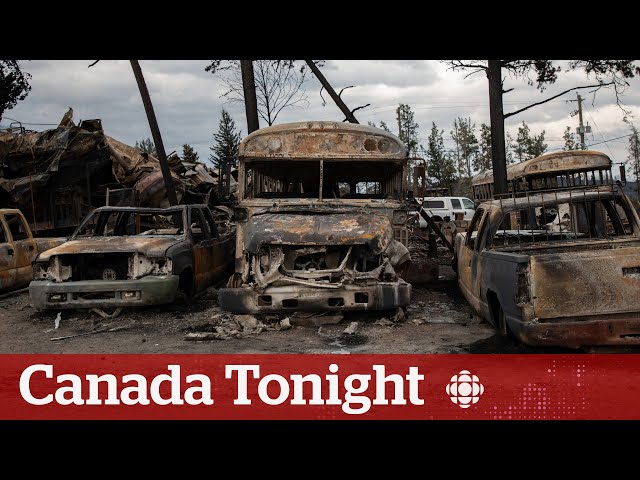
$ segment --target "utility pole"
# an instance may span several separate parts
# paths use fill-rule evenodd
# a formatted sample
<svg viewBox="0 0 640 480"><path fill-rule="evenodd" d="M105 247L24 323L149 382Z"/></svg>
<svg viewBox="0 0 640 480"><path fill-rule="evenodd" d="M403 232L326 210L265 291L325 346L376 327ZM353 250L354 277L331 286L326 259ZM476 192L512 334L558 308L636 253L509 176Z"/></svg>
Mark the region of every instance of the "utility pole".
<svg viewBox="0 0 640 480"><path fill-rule="evenodd" d="M159 128L150 97L143 75L141 68L137 60L130 60L133 72L136 79L151 131L162 173L169 202L172 207L178 204L174 185L167 159Z"/></svg>
<svg viewBox="0 0 640 480"><path fill-rule="evenodd" d="M242 79L245 108L247 120L248 134L249 134L259 129L259 124L255 83L254 73L252 60L241 60L241 75Z"/></svg>
<svg viewBox="0 0 640 480"><path fill-rule="evenodd" d="M576 130L579 135L581 140L580 143L580 149L585 150L586 148L584 135L591 132L591 128L588 124L584 127L583 123L582 104L583 98L577 93L578 108L579 122L579 126ZM575 111L572 115L575 115Z"/></svg>
<svg viewBox="0 0 640 480"><path fill-rule="evenodd" d="M579 133L581 141L581 149L583 150L585 149L584 132L583 120L582 109L582 98L579 93L577 95L578 106L579 122L578 133Z"/></svg>

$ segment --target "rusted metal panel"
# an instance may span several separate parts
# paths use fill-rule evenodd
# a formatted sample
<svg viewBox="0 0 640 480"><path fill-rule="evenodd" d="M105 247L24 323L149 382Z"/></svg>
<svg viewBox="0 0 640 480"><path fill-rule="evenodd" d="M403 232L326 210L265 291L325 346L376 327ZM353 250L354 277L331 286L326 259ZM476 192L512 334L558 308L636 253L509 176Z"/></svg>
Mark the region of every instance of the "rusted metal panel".
<svg viewBox="0 0 640 480"><path fill-rule="evenodd" d="M380 282L373 285L346 285L338 289L323 289L306 286L276 286L270 287L262 292L257 292L249 287L239 288L224 288L219 290L219 302L222 308L229 311L240 313L258 313L296 311L339 311L362 310L386 310L408 305L410 301L411 284L401 281L399 282Z"/></svg>
<svg viewBox="0 0 640 480"><path fill-rule="evenodd" d="M393 229L387 216L371 214L367 215L343 213L343 214L308 215L284 214L267 214L253 217L249 220L244 228L245 240L245 250L256 254L261 245L266 244L315 245L343 245L366 244L377 254L385 250L393 238Z"/></svg>
<svg viewBox="0 0 640 480"><path fill-rule="evenodd" d="M337 122L299 122L268 127L259 130L244 138L239 146L238 154L240 158L251 158L328 159L371 160L378 159L386 161L393 160L406 161L406 147L395 135L370 126Z"/></svg>
<svg viewBox="0 0 640 480"><path fill-rule="evenodd" d="M130 252L143 251L151 256L163 256L167 249L180 241L180 238L157 238L123 237L117 236L115 237L94 237L70 240L41 254L39 258L40 261L48 261L52 256L83 253L102 253L115 252L126 253Z"/></svg>
<svg viewBox="0 0 640 480"><path fill-rule="evenodd" d="M550 153L512 165L507 168L507 179L511 180L530 175L561 173L569 170L576 171L576 168L585 170L602 169L610 169L612 166L612 161L607 155L599 151L585 150L576 150L572 151L565 151ZM472 179L472 185L478 185L493 181L493 174L492 169L477 175Z"/></svg>
<svg viewBox="0 0 640 480"><path fill-rule="evenodd" d="M640 312L640 276L633 272L640 272L640 242L634 242L626 248L580 251L574 251L567 253L536 255L531 257L531 290L535 315L539 319L548 319L620 313Z"/></svg>
<svg viewBox="0 0 640 480"><path fill-rule="evenodd" d="M29 286L30 298L37 310L55 309L60 310L69 309L121 307L132 307L144 305L153 305L170 303L174 301L178 288L179 278L176 274L166 276L146 277L136 280L125 280L117 281L95 280L72 282L38 281L31 282Z"/></svg>
<svg viewBox="0 0 640 480"><path fill-rule="evenodd" d="M606 345L619 346L625 346L640 345L640 314L636 312L624 314L597 315L584 317L570 317L564 321L552 322L523 323L516 319L510 323L511 329L516 337L526 344L537 346L558 346L573 347Z"/></svg>

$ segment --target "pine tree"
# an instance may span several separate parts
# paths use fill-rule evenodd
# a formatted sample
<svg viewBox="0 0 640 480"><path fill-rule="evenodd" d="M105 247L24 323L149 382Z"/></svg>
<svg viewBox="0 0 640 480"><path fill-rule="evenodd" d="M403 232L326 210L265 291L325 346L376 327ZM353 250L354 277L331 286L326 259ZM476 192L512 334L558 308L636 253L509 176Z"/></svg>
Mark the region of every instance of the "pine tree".
<svg viewBox="0 0 640 480"><path fill-rule="evenodd" d="M426 150L427 162L427 174L435 180L435 186L447 188L451 191L451 187L456 178L455 172L456 170L453 157L445 150L443 136L444 130L439 130L434 122L432 122L432 128L428 140L428 146Z"/></svg>
<svg viewBox="0 0 640 480"><path fill-rule="evenodd" d="M154 143L151 138L147 138L136 142L134 147L152 156L156 157L157 155L156 149Z"/></svg>
<svg viewBox="0 0 640 480"><path fill-rule="evenodd" d="M475 135L475 124L471 122L471 118L463 118L459 117L454 120L454 128L450 133L456 145L456 159L458 175L466 177L470 179L473 173L472 168L479 151L478 139Z"/></svg>
<svg viewBox="0 0 640 480"><path fill-rule="evenodd" d="M480 127L480 131L479 150L478 154L474 159L473 164L474 170L481 172L492 169L492 154L491 131L490 127L483 123Z"/></svg>
<svg viewBox="0 0 640 480"><path fill-rule="evenodd" d="M192 147L188 144L184 144L183 147L183 161L188 162L190 162L194 163L198 161L198 153L194 151Z"/></svg>
<svg viewBox="0 0 640 480"><path fill-rule="evenodd" d="M238 147L241 139L241 132L236 130L235 123L226 110L222 109L220 122L219 120L218 132L213 134L215 144L209 149L213 152L209 158L215 167L221 166L230 163L232 167L237 166Z"/></svg>
<svg viewBox="0 0 640 480"><path fill-rule="evenodd" d="M567 126L564 132L563 137L565 144L563 148L564 151L580 149L579 148L579 146L576 142L570 126Z"/></svg>
<svg viewBox="0 0 640 480"><path fill-rule="evenodd" d="M379 126L374 123L376 122L368 121L368 125L374 127L374 128L378 128L384 130L388 132L391 132L389 128L384 121L380 121Z"/></svg>
<svg viewBox="0 0 640 480"><path fill-rule="evenodd" d="M522 126L518 128L518 133L515 145L513 145L513 150L518 161L519 162L525 161L543 154L546 150L548 145L544 143L545 131L538 135L532 135L528 126L523 120Z"/></svg>
<svg viewBox="0 0 640 480"><path fill-rule="evenodd" d="M628 156L627 158L635 176L636 183L636 187L638 192L638 197L640 200L640 179L638 178L640 173L640 141L637 130L635 126L631 126L632 134L629 138L629 144L627 148Z"/></svg>
<svg viewBox="0 0 640 480"><path fill-rule="evenodd" d="M387 125L384 121L380 121L379 128L384 130L390 133L391 131Z"/></svg>
<svg viewBox="0 0 640 480"><path fill-rule="evenodd" d="M404 104L400 104L397 110L397 116L399 131L398 136L403 142L406 145L409 157L415 157L417 153L418 143L418 131L419 125L414 120L414 114L409 105Z"/></svg>

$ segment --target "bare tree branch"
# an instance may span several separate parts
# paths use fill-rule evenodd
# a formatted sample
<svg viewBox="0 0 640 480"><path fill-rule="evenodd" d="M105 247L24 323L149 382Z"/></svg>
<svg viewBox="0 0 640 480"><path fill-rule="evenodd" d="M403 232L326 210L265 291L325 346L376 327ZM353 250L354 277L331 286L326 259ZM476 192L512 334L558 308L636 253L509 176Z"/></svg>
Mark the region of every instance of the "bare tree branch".
<svg viewBox="0 0 640 480"><path fill-rule="evenodd" d="M476 63L470 63L466 61L456 60L452 60L448 61L441 61L450 67L447 68L454 71L469 69L473 69L473 71L464 76L465 79L474 74L480 72L486 72L487 66L482 64Z"/></svg>
<svg viewBox="0 0 640 480"><path fill-rule="evenodd" d="M368 104L367 104L363 106L359 106L355 108L352 110L351 111L352 114L356 111L360 109L366 108L367 107L371 105L369 102Z"/></svg>
<svg viewBox="0 0 640 480"><path fill-rule="evenodd" d="M253 60L254 75L259 116L269 125L273 125L281 111L288 107L300 107L308 106L308 102L304 87L307 77L307 70L293 68L293 61L277 60ZM222 67L219 61L215 61L205 70L213 73L220 78L225 87L224 93L220 96L226 98L229 103L244 103L244 98L240 72L239 60L228 60Z"/></svg>
<svg viewBox="0 0 640 480"><path fill-rule="evenodd" d="M324 88L324 86L321 86L321 89L319 93L322 100L322 105L323 107L326 106L326 101L322 95L322 91Z"/></svg>
<svg viewBox="0 0 640 480"><path fill-rule="evenodd" d="M338 95L341 99L341 95L344 90L350 88L354 88L354 86L352 85L350 86L349 86L342 88L338 94ZM352 110L352 114L353 112L355 110Z"/></svg>
<svg viewBox="0 0 640 480"><path fill-rule="evenodd" d="M350 111L351 112L352 116L354 112L360 109L366 108L372 104L369 103L363 106L359 106ZM342 121L344 122L348 121L348 118L346 118Z"/></svg>
<svg viewBox="0 0 640 480"><path fill-rule="evenodd" d="M599 88L613 84L615 82L610 82L606 83L598 84L596 85L582 86L571 88L551 97L548 98L542 101L531 104L523 108L507 114L503 115L504 119L522 112L530 108L546 103L567 93L575 90L587 88L592 88L596 87Z"/></svg>

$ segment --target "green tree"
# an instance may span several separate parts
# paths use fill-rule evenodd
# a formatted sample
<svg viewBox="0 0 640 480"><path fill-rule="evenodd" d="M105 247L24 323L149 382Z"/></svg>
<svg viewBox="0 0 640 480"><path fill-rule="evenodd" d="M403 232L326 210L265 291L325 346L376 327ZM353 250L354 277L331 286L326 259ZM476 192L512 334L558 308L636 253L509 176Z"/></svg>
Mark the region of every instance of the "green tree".
<svg viewBox="0 0 640 480"><path fill-rule="evenodd" d="M380 121L379 126L374 123L376 122L368 121L368 125L370 126L384 130L388 132L391 132L389 128L384 121Z"/></svg>
<svg viewBox="0 0 640 480"><path fill-rule="evenodd" d="M473 167L475 171L483 172L492 168L492 157L491 134L491 130L489 126L484 123L481 123L480 130L479 149L478 154L474 159Z"/></svg>
<svg viewBox="0 0 640 480"><path fill-rule="evenodd" d="M406 145L409 158L417 156L418 142L418 133L419 125L414 120L414 114L409 105L404 104L400 104L396 110L399 130L398 136L403 142Z"/></svg>
<svg viewBox="0 0 640 480"><path fill-rule="evenodd" d="M563 134L563 139L565 143L562 149L566 151L570 150L574 150L579 149L579 146L575 139L574 135L570 126L567 126Z"/></svg>
<svg viewBox="0 0 640 480"><path fill-rule="evenodd" d="M445 187L451 191L452 185L456 178L455 174L456 170L453 158L445 149L443 135L445 130L439 130L434 122L432 122L431 132L428 138L428 146L425 152L427 159L427 174L434 180L433 185L440 188Z"/></svg>
<svg viewBox="0 0 640 480"><path fill-rule="evenodd" d="M522 126L518 128L518 132L515 145L513 150L516 158L520 162L542 155L546 150L548 145L544 143L545 131L538 135L532 135L529 127L523 120Z"/></svg>
<svg viewBox="0 0 640 480"><path fill-rule="evenodd" d="M575 90L588 88L597 90L603 87L615 89L616 101L622 112L625 121L630 113L622 105L621 96L629 85L628 79L640 74L640 68L634 64L634 60L570 60L567 67L563 70L551 60L452 60L445 62L454 70L471 70L467 76L481 72L487 76L489 87L490 119L492 130L492 152L494 163L495 193L507 193L506 170L506 138L504 126L504 119L545 103ZM537 84L537 88L541 93L549 85L554 84L560 71L584 71L588 79L594 79L593 84L573 87L511 112L503 113L503 96L515 88L505 88L504 78L526 79L529 85Z"/></svg>
<svg viewBox="0 0 640 480"><path fill-rule="evenodd" d="M213 152L209 158L215 167L226 165L228 162L233 167L237 166L238 147L241 139L241 133L236 128L235 123L226 110L222 109L220 122L219 120L218 132L213 134L215 144L209 149Z"/></svg>
<svg viewBox="0 0 640 480"><path fill-rule="evenodd" d="M507 165L515 163L514 153L516 146L516 144L513 138L508 131L506 132L505 139L506 157L506 161Z"/></svg>
<svg viewBox="0 0 640 480"><path fill-rule="evenodd" d="M454 121L454 127L450 134L455 143L456 147L455 151L457 171L460 177L464 176L468 179L472 178L473 170L473 165L479 152L479 147L478 140L475 134L475 123L472 123L470 118L457 117Z"/></svg>
<svg viewBox="0 0 640 480"><path fill-rule="evenodd" d="M188 144L184 144L183 147L183 161L188 162L190 162L194 163L198 161L198 153L194 151L192 147Z"/></svg>
<svg viewBox="0 0 640 480"><path fill-rule="evenodd" d="M399 129L398 136L405 145L407 149L408 160L407 179L407 185L410 190L413 188L413 170L416 164L418 156L417 154L418 146L418 130L419 126L414 119L414 114L409 105L404 104L400 104L396 110L398 126Z"/></svg>
<svg viewBox="0 0 640 480"><path fill-rule="evenodd" d="M24 100L32 88L29 84L30 74L22 71L16 60L0 60L0 120L5 111L11 109L20 101Z"/></svg>
<svg viewBox="0 0 640 480"><path fill-rule="evenodd" d="M380 121L379 128L380 128L390 133L391 133L391 131L387 125L384 121Z"/></svg>
<svg viewBox="0 0 640 480"><path fill-rule="evenodd" d="M155 157L157 156L157 152L153 141L150 137L136 142L134 147L141 150L146 153Z"/></svg>
<svg viewBox="0 0 640 480"><path fill-rule="evenodd" d="M640 171L640 141L637 130L635 126L631 126L632 134L629 138L629 143L627 149L628 154L627 158L634 173L636 181L636 186L638 193L638 198L640 201L640 181L639 177Z"/></svg>

